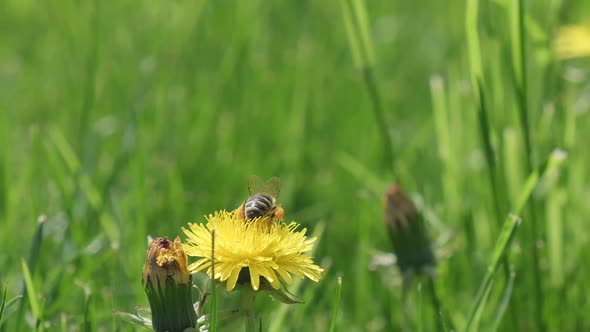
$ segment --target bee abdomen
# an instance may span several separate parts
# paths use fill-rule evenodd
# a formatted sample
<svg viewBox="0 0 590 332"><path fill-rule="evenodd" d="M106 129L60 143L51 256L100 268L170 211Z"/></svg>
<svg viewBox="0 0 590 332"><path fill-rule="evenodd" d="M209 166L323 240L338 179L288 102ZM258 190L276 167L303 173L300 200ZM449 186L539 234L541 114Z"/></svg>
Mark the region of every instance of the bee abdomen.
<svg viewBox="0 0 590 332"><path fill-rule="evenodd" d="M274 210L275 206L276 207L274 198L266 194L255 194L246 200L244 207L244 213L247 219L253 219L267 215Z"/></svg>

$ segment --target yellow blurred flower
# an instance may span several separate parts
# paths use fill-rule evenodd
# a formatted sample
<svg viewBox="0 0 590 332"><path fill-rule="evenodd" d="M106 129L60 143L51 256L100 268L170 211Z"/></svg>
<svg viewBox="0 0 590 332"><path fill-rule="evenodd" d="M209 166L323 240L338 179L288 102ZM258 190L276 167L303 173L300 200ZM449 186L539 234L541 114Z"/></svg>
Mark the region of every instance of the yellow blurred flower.
<svg viewBox="0 0 590 332"><path fill-rule="evenodd" d="M188 239L183 245L184 251L190 256L200 257L197 261L189 265L188 269L192 274L205 270L211 278L212 272L212 231L215 230L214 266L215 272L214 278L226 283L226 290L232 291L236 284L249 280L254 290L259 290L262 276L263 287L268 281L274 290L281 289L281 280L288 284L293 284L292 274L302 279L306 277L316 282L320 280L323 269L313 263L312 257L304 253L311 251L316 238L309 238L305 237L306 229L297 231L299 224L294 221L287 225L281 222L269 225L267 221L259 219L246 222L242 219L236 217L234 212L220 211L207 217L207 224L199 224L189 223L189 229L182 228Z"/></svg>
<svg viewBox="0 0 590 332"><path fill-rule="evenodd" d="M586 25L568 25L560 28L554 45L555 51L559 59L565 59L581 57L590 56L590 26Z"/></svg>

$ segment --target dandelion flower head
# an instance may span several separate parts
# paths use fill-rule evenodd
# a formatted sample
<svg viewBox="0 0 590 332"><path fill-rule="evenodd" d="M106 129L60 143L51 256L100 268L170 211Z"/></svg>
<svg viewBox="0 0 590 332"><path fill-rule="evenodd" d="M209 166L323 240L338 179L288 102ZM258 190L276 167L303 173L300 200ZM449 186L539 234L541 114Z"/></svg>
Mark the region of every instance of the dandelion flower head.
<svg viewBox="0 0 590 332"><path fill-rule="evenodd" d="M306 277L316 282L320 280L323 269L313 263L312 257L306 253L311 251L316 238L309 238L305 237L306 229L297 230L299 224L295 222L287 224L281 222L269 224L267 220L259 219L246 221L236 216L234 212L220 211L207 217L207 224L201 224L189 223L189 229L183 228L183 232L187 235L187 241L183 245L185 252L190 256L199 257L197 261L188 266L189 272L194 273L206 270L207 274L211 277L214 269L214 274L213 278L226 283L226 290L230 291L234 289L241 272L248 273L251 285L254 290L259 290L262 277L276 290L280 289L283 280L286 284L293 284L292 274L302 279ZM212 230L215 230L214 252L212 246Z"/></svg>

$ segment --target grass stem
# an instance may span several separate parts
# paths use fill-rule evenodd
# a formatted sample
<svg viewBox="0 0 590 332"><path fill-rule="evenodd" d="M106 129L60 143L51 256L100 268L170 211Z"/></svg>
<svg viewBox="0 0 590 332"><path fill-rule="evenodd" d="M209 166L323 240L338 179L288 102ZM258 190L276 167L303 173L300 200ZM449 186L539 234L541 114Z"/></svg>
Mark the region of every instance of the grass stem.
<svg viewBox="0 0 590 332"><path fill-rule="evenodd" d="M450 316L446 310L444 310L437 292L434 277L430 276L428 278L428 289L429 295L431 299L432 305L435 312L435 316L434 319L436 323L437 331L454 331L455 329Z"/></svg>
<svg viewBox="0 0 590 332"><path fill-rule="evenodd" d="M384 154L387 165L395 171L394 160L394 150L391 136L389 133L387 122L383 108L382 101L377 82L372 67L367 66L362 69L364 81L372 104L372 110L375 118L376 124L378 127L384 149Z"/></svg>
<svg viewBox="0 0 590 332"><path fill-rule="evenodd" d="M525 11L524 0L519 0L512 5L513 25L512 33L513 37L513 59L515 75L517 83L516 87L518 108L518 114L525 151L525 160L527 173L531 173L534 169L532 154L532 142L528 109L528 85L527 70L528 66L527 61L527 39L525 27ZM539 252L537 246L540 234L538 230L536 211L534 202L530 202L528 207L529 223L528 242L529 248L532 258L532 275L533 281L535 318L538 331L544 332L546 329L543 317L543 308L544 298L543 289L541 283L541 273Z"/></svg>

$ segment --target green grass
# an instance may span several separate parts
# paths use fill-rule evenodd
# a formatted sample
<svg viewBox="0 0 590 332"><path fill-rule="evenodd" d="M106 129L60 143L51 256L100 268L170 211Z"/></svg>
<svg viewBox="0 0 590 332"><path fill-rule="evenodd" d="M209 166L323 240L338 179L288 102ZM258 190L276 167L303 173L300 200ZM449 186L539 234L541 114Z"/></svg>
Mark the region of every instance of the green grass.
<svg viewBox="0 0 590 332"><path fill-rule="evenodd" d="M433 331L437 327L487 331L590 331L587 279L590 275L589 207L590 121L588 110L590 58L557 60L551 47L559 25L590 21L590 4L586 1L467 1L381 2L356 0L312 1L159 2L155 1L35 1L8 0L0 2L0 266L0 331L132 331L136 329L112 311L134 312L136 306L149 306L140 282L148 235L175 238L186 223L200 221L215 210L236 208L247 196L248 175L282 178L280 200L288 219L296 220L320 237L314 255L327 272L318 284L305 279L291 289L306 303L289 306L258 298L264 330L319 331ZM381 194L392 181L400 182L422 208L439 257L435 281L418 278L404 295L397 269L368 269L374 253L392 251L383 223ZM237 296L216 288L217 331L224 331L223 311L235 308ZM508 239L503 225L522 224ZM208 289L206 277L194 277L201 290ZM437 304L433 306L428 292L436 294Z"/></svg>

